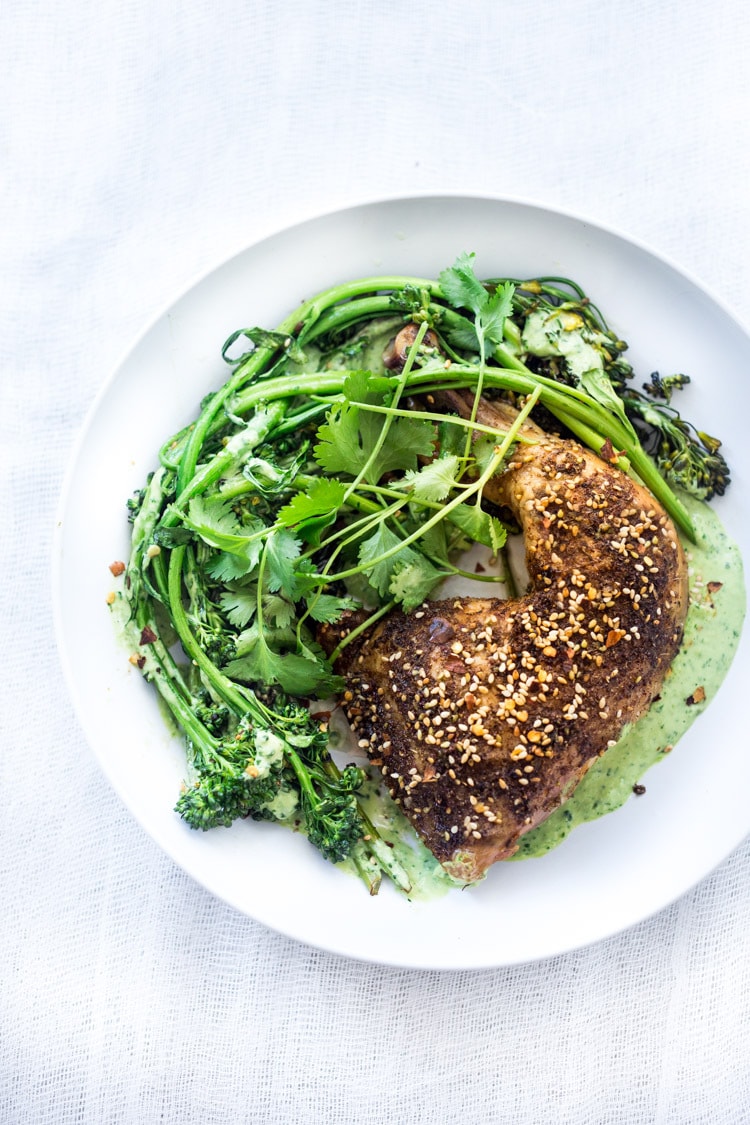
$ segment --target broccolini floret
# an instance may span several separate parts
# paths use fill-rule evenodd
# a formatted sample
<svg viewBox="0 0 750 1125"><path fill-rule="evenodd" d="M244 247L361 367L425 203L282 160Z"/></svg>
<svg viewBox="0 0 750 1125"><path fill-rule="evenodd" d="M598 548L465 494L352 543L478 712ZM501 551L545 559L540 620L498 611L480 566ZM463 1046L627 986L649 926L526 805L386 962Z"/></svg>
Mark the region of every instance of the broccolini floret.
<svg viewBox="0 0 750 1125"><path fill-rule="evenodd" d="M280 783L278 778L270 777L255 782L229 772L206 775L183 789L174 809L191 828L207 830L220 826L229 827L235 820L249 816L255 819L276 819L264 813L279 793Z"/></svg>
<svg viewBox="0 0 750 1125"><path fill-rule="evenodd" d="M358 812L356 799L352 794L340 790L333 785L320 785L309 789L303 784L301 790L305 829L310 841L326 859L334 863L340 862L347 858L364 833L363 824Z"/></svg>
<svg viewBox="0 0 750 1125"><path fill-rule="evenodd" d="M188 756L195 778L193 783L184 787L175 809L191 827L206 830L218 826L228 826L238 818L252 816L258 819L273 819L265 811L278 794L282 784L283 756L284 743L264 728L258 728L247 715L232 731L219 740L197 718L188 729ZM202 703L198 709L203 716L208 709Z"/></svg>
<svg viewBox="0 0 750 1125"><path fill-rule="evenodd" d="M196 694L194 710L196 716L211 734L216 737L220 736L226 728L230 715L229 709L225 706L217 703L212 700L208 692L201 688Z"/></svg>
<svg viewBox="0 0 750 1125"><path fill-rule="evenodd" d="M274 703L274 712L278 720L294 723L286 737L286 758L299 786L303 827L311 843L331 862L337 863L349 858L356 844L367 834L368 828L359 810L356 794L363 786L366 776L363 770L351 764L340 771L329 757L326 724L320 724L301 703L280 696Z"/></svg>
<svg viewBox="0 0 750 1125"><path fill-rule="evenodd" d="M655 371L643 388L649 398L637 391L626 390L622 395L627 412L639 432L643 446L653 458L663 475L674 485L703 501L708 501L717 495L723 495L730 481L729 467L720 451L721 441L687 423L671 404L672 392L689 385L690 377L680 374L662 377Z"/></svg>
<svg viewBox="0 0 750 1125"><path fill-rule="evenodd" d="M290 761L300 786L301 805L305 830L311 842L331 862L338 863L350 856L355 846L367 832L359 811L355 793L362 787L365 780L364 771L352 765L346 767L340 774L330 761L324 766L291 751Z"/></svg>
<svg viewBox="0 0 750 1125"><path fill-rule="evenodd" d="M188 602L188 617L203 650L215 667L222 668L236 657L236 639L227 631L225 622L217 606L211 599L211 591L204 569L205 545L199 544L186 549L183 576Z"/></svg>

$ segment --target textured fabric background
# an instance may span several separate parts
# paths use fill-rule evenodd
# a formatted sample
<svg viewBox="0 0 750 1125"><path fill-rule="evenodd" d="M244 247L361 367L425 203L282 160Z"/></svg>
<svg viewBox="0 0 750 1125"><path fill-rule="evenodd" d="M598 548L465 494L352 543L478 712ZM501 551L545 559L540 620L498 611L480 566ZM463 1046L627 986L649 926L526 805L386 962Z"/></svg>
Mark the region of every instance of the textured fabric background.
<svg viewBox="0 0 750 1125"><path fill-rule="evenodd" d="M463 4L287 0L208 3L6 0L2 10L0 249L0 613L3 665L0 687L3 919L0 936L0 1121L21 1125L233 1121L341 1125L536 1123L563 1125L734 1123L750 1119L750 845L743 846L691 894L647 923L597 946L540 964L482 973L398 971L342 960L287 941L210 898L152 844L106 784L78 729L59 671L51 624L48 570L56 502L71 445L98 388L143 322L195 276L268 229L334 205L417 189L467 189L532 198L586 213L642 238L698 274L750 323L749 19L744 1L573 0L567 4L469 1Z"/></svg>

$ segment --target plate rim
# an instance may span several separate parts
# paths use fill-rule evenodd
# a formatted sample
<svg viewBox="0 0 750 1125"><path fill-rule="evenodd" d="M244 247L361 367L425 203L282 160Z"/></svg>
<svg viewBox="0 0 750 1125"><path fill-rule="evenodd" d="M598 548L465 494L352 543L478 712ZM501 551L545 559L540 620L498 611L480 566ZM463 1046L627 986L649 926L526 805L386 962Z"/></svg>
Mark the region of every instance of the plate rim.
<svg viewBox="0 0 750 1125"><path fill-rule="evenodd" d="M158 306L129 339L99 385L68 448L66 465L55 509L50 564L53 627L57 652L67 692L90 752L108 784L149 838L187 875L209 894L251 920L281 935L322 951L364 963L428 971L467 971L530 964L575 951L619 935L670 908L719 867L750 834L750 828L718 862L712 860L684 887L652 908L597 937L584 937L561 945L554 951L538 955L481 959L459 964L434 959L424 964L412 960L358 953L330 942L313 939L245 910L193 873L115 785L105 760L92 739L65 642L62 609L62 551L65 516L78 463L104 399L135 351L170 311L202 283L263 243L307 225L353 211L405 203L452 201L480 202L535 211L560 219L579 223L636 249L689 283L721 311L750 342L750 329L733 307L696 274L646 241L592 215L538 199L481 191L435 189L374 195L328 207L295 212L295 218L271 222L236 250L219 255L212 265L193 271L192 276Z"/></svg>

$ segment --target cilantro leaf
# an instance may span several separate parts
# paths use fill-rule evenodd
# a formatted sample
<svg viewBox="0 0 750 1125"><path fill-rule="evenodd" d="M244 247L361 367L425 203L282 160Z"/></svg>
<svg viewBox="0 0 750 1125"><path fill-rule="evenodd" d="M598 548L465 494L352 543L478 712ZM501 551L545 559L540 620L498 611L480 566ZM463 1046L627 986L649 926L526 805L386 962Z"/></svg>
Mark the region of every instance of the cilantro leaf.
<svg viewBox="0 0 750 1125"><path fill-rule="evenodd" d="M313 451L316 460L324 470L333 473L344 472L355 477L366 466L374 452L383 427L383 415L360 408L369 405L385 406L385 394L390 385L389 381L372 377L365 371L351 373L343 386L345 401L336 405L329 413L327 420L318 430L318 442ZM417 418L392 417L386 440L368 468L367 477L370 483L377 483L385 473L398 470L416 470L418 456L429 456L433 452L434 438L433 426L429 421Z"/></svg>
<svg viewBox="0 0 750 1125"><path fill-rule="evenodd" d="M272 621L275 627L281 629L288 627L295 618L295 605L277 594L263 594L261 606L264 621Z"/></svg>
<svg viewBox="0 0 750 1125"><path fill-rule="evenodd" d="M220 596L220 606L228 622L236 628L243 629L253 618L257 610L257 583L250 583L242 586L234 585L227 588ZM277 594L263 593L261 607L264 621L270 621L277 629L283 629L290 625L295 615L295 607L291 602Z"/></svg>
<svg viewBox="0 0 750 1125"><path fill-rule="evenodd" d="M301 546L298 540L287 530L273 530L266 539L265 550L265 560L268 573L268 587L271 592L281 591L293 601L297 596L298 591L295 574L295 561L299 558Z"/></svg>
<svg viewBox="0 0 750 1125"><path fill-rule="evenodd" d="M474 326L458 327L451 330L451 341L458 347L481 347L483 341L496 344L502 344L505 319L512 314L512 300L515 288L509 281L497 286L493 292L489 292L474 272L475 253L462 253L456 260L453 265L440 274L439 283L445 297L455 309L466 309L474 314Z"/></svg>
<svg viewBox="0 0 750 1125"><path fill-rule="evenodd" d="M333 523L344 498L346 488L344 484L335 478L323 478L316 479L307 493L299 492L277 513L277 522L285 527L294 528L297 536L305 542L314 546L319 546L322 531Z"/></svg>
<svg viewBox="0 0 750 1125"><path fill-rule="evenodd" d="M252 570L255 564L238 555L221 551L213 556L206 565L206 571L211 577L220 582L230 582L243 578Z"/></svg>
<svg viewBox="0 0 750 1125"><path fill-rule="evenodd" d="M314 457L322 467L330 472L346 471L353 474L363 465L366 459L363 448L364 439L359 430L360 410L346 401L334 406L327 416L327 422L320 426L317 433L318 441L313 450ZM366 372L355 372L345 380L343 392L347 399L354 395L358 395L364 402L368 393L368 376Z"/></svg>
<svg viewBox="0 0 750 1125"><path fill-rule="evenodd" d="M308 557L302 557L298 561L295 567L295 576L296 598L306 598L311 591L317 591L321 589L320 579L321 577L312 559Z"/></svg>
<svg viewBox="0 0 750 1125"><path fill-rule="evenodd" d="M331 671L321 663L293 653L278 653L273 651L261 635L252 653L232 661L224 667L224 673L241 682L258 683L270 686L277 685L290 695L307 696L318 690L325 690L331 678Z"/></svg>
<svg viewBox="0 0 750 1125"><path fill-rule="evenodd" d="M345 610L354 609L357 604L353 599L346 597L339 597L327 594L320 594L319 596L308 599L307 604L309 615L315 621L321 623L331 623L337 621Z"/></svg>
<svg viewBox="0 0 750 1125"><path fill-rule="evenodd" d="M209 545L230 555L237 556L242 562L244 567L239 574L245 574L256 565L260 558L263 545L262 538L267 526L260 520L252 516L249 521L241 525L234 514L229 501L198 496L190 501L188 514L182 518L184 525L199 535L201 539Z"/></svg>
<svg viewBox="0 0 750 1125"><path fill-rule="evenodd" d="M445 499L452 487L456 484L461 462L458 456L454 454L437 458L429 462L418 471L409 471L404 476L401 486L409 488L414 499L429 502L439 502Z"/></svg>
<svg viewBox="0 0 750 1125"><path fill-rule="evenodd" d="M380 523L374 533L359 546L358 558L363 570L372 586L383 596L388 593L397 558L403 563L405 554L414 554L408 547L381 561L373 563L371 562L395 547L400 546L402 540L384 523Z"/></svg>
<svg viewBox="0 0 750 1125"><path fill-rule="evenodd" d="M490 464L497 455L498 442L502 440L500 434L496 437L489 434L481 434L472 445L472 452L476 466L475 472L481 474L488 470ZM500 471L499 466L496 472Z"/></svg>
<svg viewBox="0 0 750 1125"><path fill-rule="evenodd" d="M502 522L474 504L461 504L454 508L446 514L446 518L460 529L469 539L489 547L496 552L504 546L507 536L507 529Z"/></svg>
<svg viewBox="0 0 750 1125"><path fill-rule="evenodd" d="M487 292L475 273L474 268L475 254L465 252L459 255L452 266L442 271L439 277L439 283L445 297L454 308L465 308L478 315L485 305L488 297Z"/></svg>
<svg viewBox="0 0 750 1125"><path fill-rule="evenodd" d="M388 591L402 606L406 613L420 606L434 588L446 575L433 566L428 559L416 552L410 552L411 558L393 573Z"/></svg>
<svg viewBox="0 0 750 1125"><path fill-rule="evenodd" d="M236 628L244 628L255 614L257 607L257 594L254 586L243 589L226 590L220 595L219 604L228 622Z"/></svg>
<svg viewBox="0 0 750 1125"><path fill-rule="evenodd" d="M294 648L296 643L295 631L289 624L275 628L270 627L264 623L262 627L256 618L250 626L242 631L236 638L235 646L237 657L241 659L252 658L259 644L263 643L271 645L276 649L287 649Z"/></svg>
<svg viewBox="0 0 750 1125"><path fill-rule="evenodd" d="M506 318L511 315L513 306L512 301L515 288L509 281L497 286L494 293L490 295L486 305L480 317L481 326L486 338L495 344L502 344L504 337L504 326Z"/></svg>
<svg viewBox="0 0 750 1125"><path fill-rule="evenodd" d="M280 652L271 647L269 638L279 645L290 644L297 642L292 629L260 630L256 621L251 628L242 633L237 641L238 656L224 667L223 673L240 682L279 686L290 695L307 696L316 692L327 694L335 680L330 668L323 658L319 657L310 650L302 654L295 652Z"/></svg>
<svg viewBox="0 0 750 1125"><path fill-rule="evenodd" d="M422 534L420 541L421 548L431 559L449 563L452 551L458 545L453 541L459 539L459 534L456 529L449 542L447 521L441 521Z"/></svg>
<svg viewBox="0 0 750 1125"><path fill-rule="evenodd" d="M412 609L421 603L430 591L444 575L425 556L409 547L402 547L400 538L385 524L381 523L373 534L361 544L359 551L359 561L369 582L382 597L391 596L402 603L405 609ZM395 547L401 548L385 560L380 557Z"/></svg>
<svg viewBox="0 0 750 1125"><path fill-rule="evenodd" d="M477 354L480 348L480 342L475 323L467 318L461 317L459 322L453 322L447 327L445 335L450 345L460 351Z"/></svg>

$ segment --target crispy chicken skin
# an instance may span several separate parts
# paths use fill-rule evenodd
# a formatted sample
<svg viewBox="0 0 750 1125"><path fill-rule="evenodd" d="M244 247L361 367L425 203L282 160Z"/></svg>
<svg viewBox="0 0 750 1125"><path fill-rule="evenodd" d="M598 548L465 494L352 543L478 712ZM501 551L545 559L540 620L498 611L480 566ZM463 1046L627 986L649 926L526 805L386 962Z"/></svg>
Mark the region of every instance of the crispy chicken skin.
<svg viewBox="0 0 750 1125"><path fill-rule="evenodd" d="M513 854L521 836L549 816L573 790L591 764L623 730L648 709L679 646L688 603L686 563L672 521L650 494L618 469L573 442L550 436L531 424L523 431L535 444L519 444L504 471L485 488L485 497L513 511L525 538L530 587L524 596L509 600L467 597L428 602L410 616L395 611L344 649L335 667L348 681L341 703L359 744L381 770L387 787L424 842L451 875L468 883L481 877L490 865ZM504 428L512 417L505 405L482 404L479 421ZM327 638L330 647L352 625L341 622ZM467 402L455 394L448 406L466 415Z"/></svg>

